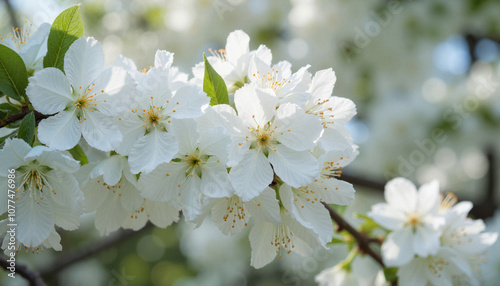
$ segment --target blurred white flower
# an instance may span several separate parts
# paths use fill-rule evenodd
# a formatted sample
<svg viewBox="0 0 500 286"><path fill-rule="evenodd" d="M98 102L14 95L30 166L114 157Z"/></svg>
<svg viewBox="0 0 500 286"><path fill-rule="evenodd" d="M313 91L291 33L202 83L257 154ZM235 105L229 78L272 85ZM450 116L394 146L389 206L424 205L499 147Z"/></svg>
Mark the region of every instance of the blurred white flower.
<svg viewBox="0 0 500 286"><path fill-rule="evenodd" d="M382 254L384 261L387 266L401 266L411 261L416 253L419 257L425 257L436 254L439 249L440 245L441 228L445 222L437 213L440 200L439 191L439 185L437 181L422 185L418 191L413 183L403 178L397 178L390 181L386 184L384 195L387 203L381 203L372 207L372 211L368 213L371 218L383 227L391 231L385 240L382 245Z"/></svg>
<svg viewBox="0 0 500 286"><path fill-rule="evenodd" d="M32 25L26 22L23 28L13 28L10 37L3 37L0 34L0 44L7 46L18 53L23 60L28 72L43 68L42 62L43 58L47 52L47 41L51 25L48 23L43 23L32 33Z"/></svg>

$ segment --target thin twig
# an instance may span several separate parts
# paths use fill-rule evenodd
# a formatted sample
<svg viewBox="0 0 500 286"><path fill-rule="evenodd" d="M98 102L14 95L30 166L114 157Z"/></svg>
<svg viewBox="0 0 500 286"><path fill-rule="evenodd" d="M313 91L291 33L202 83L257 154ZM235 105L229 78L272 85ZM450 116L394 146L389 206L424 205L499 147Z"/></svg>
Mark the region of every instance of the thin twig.
<svg viewBox="0 0 500 286"><path fill-rule="evenodd" d="M9 1L10 0L4 0L5 6L6 4L6 9L10 17L11 23L14 28L20 27L17 20L14 9Z"/></svg>
<svg viewBox="0 0 500 286"><path fill-rule="evenodd" d="M474 207L471 211L471 215L476 218L485 218L493 216L496 209L495 199L497 188L497 165L495 149L491 146L486 149L486 155L488 162L489 167L488 172L486 176L486 182L485 186L486 190L484 197L480 202L474 204Z"/></svg>
<svg viewBox="0 0 500 286"><path fill-rule="evenodd" d="M43 119L50 117L52 115L46 115L39 113L40 112L30 110L27 106L23 107L19 113L11 114L7 116L6 120L0 122L0 128L4 127L19 120L24 118L25 116L31 112L34 112L36 125Z"/></svg>
<svg viewBox="0 0 500 286"><path fill-rule="evenodd" d="M342 173L342 180L346 181L352 184L380 191L384 191L385 187L385 182L368 179L353 175L345 174L347 173Z"/></svg>
<svg viewBox="0 0 500 286"><path fill-rule="evenodd" d="M357 231L357 230L346 221L334 210L327 204L323 202L323 204L327 209L331 217L337 224L340 230L345 230L351 234L356 240L359 248L362 252L369 255L378 263L383 267L385 267L381 256L370 247L371 239Z"/></svg>
<svg viewBox="0 0 500 286"><path fill-rule="evenodd" d="M54 262L48 266L40 270L40 275L43 277L48 277L70 266L75 263L79 262L101 252L102 251L120 244L149 230L153 227L152 223L148 222L145 227L138 231L128 230L121 230L101 241L93 243L92 245L81 248L76 250L71 253L66 253L62 254L56 258Z"/></svg>
<svg viewBox="0 0 500 286"><path fill-rule="evenodd" d="M36 272L31 270L27 267L24 265L17 263L16 262L15 269L15 273L18 274L23 277L30 282L30 285L35 286L44 286L46 285L39 273ZM10 262L8 262L6 257L2 255L0 255L0 265L6 270L10 272L11 271L7 268L10 267Z"/></svg>

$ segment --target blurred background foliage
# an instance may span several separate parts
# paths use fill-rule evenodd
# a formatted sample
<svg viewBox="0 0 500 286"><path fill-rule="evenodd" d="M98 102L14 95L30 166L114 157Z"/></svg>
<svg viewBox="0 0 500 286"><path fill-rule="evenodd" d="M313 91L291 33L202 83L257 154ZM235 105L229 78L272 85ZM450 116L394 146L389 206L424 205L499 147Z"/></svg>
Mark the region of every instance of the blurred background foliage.
<svg viewBox="0 0 500 286"><path fill-rule="evenodd" d="M359 113L348 126L360 151L359 156L345 173L383 183L394 176L405 176L419 184L438 178L444 190L453 192L462 200L473 200L476 204L476 217L491 217L500 201L499 187L495 180L500 174L495 162L500 150L500 2L493 0L416 0L412 1L312 0L271 1L265 0L10 0L15 16L13 21L5 0L0 2L0 31L5 35L15 23L30 21L36 26L51 21L66 7L80 2L85 24L85 35L97 38L102 43L109 65L120 54L132 58L140 69L151 67L156 49L164 49L175 53L174 64L189 74L191 67L202 60L202 52L224 47L227 34L240 28L250 35L252 49L263 43L273 50L273 63L286 59L292 63L294 71L309 63L311 73L330 67L338 74L334 95L353 99ZM166 229L150 228L116 246L46 277L50 285L312 285L315 274L345 257L345 250L340 246L305 259L291 255L280 259L258 271L250 267L249 229L234 237L226 237L208 222L195 231L191 225L182 222ZM93 226L92 214L88 214L78 232L62 232L63 253L48 252L41 255L20 255L20 259L34 269L40 269L63 256L101 240ZM346 213L348 220L353 212L365 212L373 203L381 200L382 192L357 186L357 197ZM500 271L500 253L494 249L486 266L485 285L495 285ZM500 231L500 220L498 216L487 221L491 230ZM16 279L16 283L23 285L22 279Z"/></svg>

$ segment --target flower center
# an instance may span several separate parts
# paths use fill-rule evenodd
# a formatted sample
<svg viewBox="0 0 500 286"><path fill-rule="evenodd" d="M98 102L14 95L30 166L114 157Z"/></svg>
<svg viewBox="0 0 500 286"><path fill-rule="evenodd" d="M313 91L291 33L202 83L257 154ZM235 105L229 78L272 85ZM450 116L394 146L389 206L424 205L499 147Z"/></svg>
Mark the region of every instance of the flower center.
<svg viewBox="0 0 500 286"><path fill-rule="evenodd" d="M254 137L255 138L251 144L251 148L263 148L272 147L272 146L277 140L277 138L273 136L274 134L274 130L277 127L271 128L272 123L268 123L262 127L258 126L257 128L251 128L250 131ZM247 140L248 142L248 137Z"/></svg>
<svg viewBox="0 0 500 286"><path fill-rule="evenodd" d="M74 92L73 93L74 98L77 97L72 104L77 110L76 114L78 118L82 118L84 109L92 113L97 105L95 96L96 98L97 92L92 93L94 89L95 84L93 83L84 89L81 86L77 88L79 89L73 88ZM85 116L82 120L86 120ZM81 123L81 119L79 122ZM106 100L103 101L106 102ZM105 91L100 91L103 92Z"/></svg>
<svg viewBox="0 0 500 286"><path fill-rule="evenodd" d="M213 49L209 48L209 52L214 56L220 59L221 61L226 62L227 60L226 55L226 51L223 49L215 50L211 50Z"/></svg>
<svg viewBox="0 0 500 286"><path fill-rule="evenodd" d="M201 177L202 171L204 169L204 165L205 161L210 157L207 155L200 155L198 150L196 150L193 154L189 155L185 155L185 156L182 160L187 166L186 171L185 169L186 176L190 176L192 177L195 175L199 175L197 176Z"/></svg>
<svg viewBox="0 0 500 286"><path fill-rule="evenodd" d="M231 228L234 229L237 224L240 223L244 223L245 226L247 226L248 217L246 216L242 201L240 199L238 196L235 195L230 198L226 198L227 203L227 207L223 217L223 221L227 222L229 221L231 225Z"/></svg>
<svg viewBox="0 0 500 286"><path fill-rule="evenodd" d="M286 80L285 78L281 79L279 77L279 71L272 68L272 72L267 72L267 74L262 74L258 71L252 75L259 85L265 88L271 88L277 95L281 89L286 83L290 83L290 80Z"/></svg>
<svg viewBox="0 0 500 286"><path fill-rule="evenodd" d="M294 247L293 238L293 233L290 231L289 227L284 224L280 224L282 225L276 226L274 228L273 234L274 240L270 243L275 246L276 250L276 254L279 254L281 248L283 248L286 253L289 254ZM281 254L279 256L281 259Z"/></svg>
<svg viewBox="0 0 500 286"><path fill-rule="evenodd" d="M4 39L1 34L0 36L0 40L8 46L16 51L20 51L25 45L29 38L32 26L32 24L27 25L29 24L26 20L24 27L25 28L12 28L12 31L10 35L10 43L4 40Z"/></svg>
<svg viewBox="0 0 500 286"><path fill-rule="evenodd" d="M333 125L334 123L334 115L332 114L333 108L331 107L327 107L328 105L329 99L325 99L327 100L318 100L308 109L306 111L307 114L311 114L316 116L320 119L323 126L323 128L328 128L329 125Z"/></svg>
<svg viewBox="0 0 500 286"><path fill-rule="evenodd" d="M153 129L158 127L164 131L165 127L162 123L166 115L162 114L163 108L155 106L152 106L148 109L144 109L142 110L142 114L138 114L139 118L146 124L142 126L145 127L147 131L150 131L150 128L154 128ZM138 111L136 110L132 110L134 113ZM167 115L166 119L170 118ZM170 123L170 121L167 122Z"/></svg>
<svg viewBox="0 0 500 286"><path fill-rule="evenodd" d="M445 197L444 198L441 194L441 200L440 204L438 208L438 212L440 213L444 213L450 210L457 202L458 201L456 196L452 193L447 193Z"/></svg>
<svg viewBox="0 0 500 286"><path fill-rule="evenodd" d="M320 202L324 199L320 196L314 191L309 188L309 186L304 186L306 187L301 187L297 189L293 188L295 196L303 199L307 202L314 204L316 203L314 202ZM296 203L298 200L296 197L295 199ZM329 189L325 187L325 191ZM304 204L300 207L304 208ZM319 180L317 179L314 181L316 182Z"/></svg>
<svg viewBox="0 0 500 286"><path fill-rule="evenodd" d="M417 215L413 214L409 215L407 219L407 223L412 227L414 228L418 226L420 223L421 222L419 217Z"/></svg>
<svg viewBox="0 0 500 286"><path fill-rule="evenodd" d="M44 173L50 171L51 169L45 166L41 166L37 161L33 161L28 164L28 166L24 166L18 169L22 173L23 173L21 185L24 187L24 190L30 192L30 196L38 205L43 198L43 190L44 186L50 189L55 196L56 193L49 183Z"/></svg>
<svg viewBox="0 0 500 286"><path fill-rule="evenodd" d="M323 168L321 172L321 176L325 178L337 177L341 177L343 167L341 165L340 167L340 162L342 159L343 161L344 157L340 157L340 161L335 161L326 162L323 164Z"/></svg>
<svg viewBox="0 0 500 286"><path fill-rule="evenodd" d="M428 267L432 274L433 273L437 278L441 278L442 276L441 272L449 265L449 262L445 260L442 258L435 257L431 257L428 261L429 261Z"/></svg>

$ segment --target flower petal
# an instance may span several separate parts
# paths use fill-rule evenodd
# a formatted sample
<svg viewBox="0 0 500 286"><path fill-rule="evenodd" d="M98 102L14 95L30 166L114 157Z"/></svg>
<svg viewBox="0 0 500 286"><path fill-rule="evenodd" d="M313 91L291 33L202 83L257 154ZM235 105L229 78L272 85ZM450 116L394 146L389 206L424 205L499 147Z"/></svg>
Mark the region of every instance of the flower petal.
<svg viewBox="0 0 500 286"><path fill-rule="evenodd" d="M246 33L241 30L232 31L228 36L226 44L226 57L230 63L236 63L239 58L244 55L249 53L249 47L250 37Z"/></svg>
<svg viewBox="0 0 500 286"><path fill-rule="evenodd" d="M156 129L150 133L142 137L134 144L129 156L129 161L131 172L135 174L141 172L148 173L154 170L159 164L169 162L178 151L178 142L174 136L166 132Z"/></svg>
<svg viewBox="0 0 500 286"><path fill-rule="evenodd" d="M223 127L214 127L202 133L199 139L199 150L201 154L214 155L220 160L224 163L226 163L228 157L229 145L231 142L231 137L225 133Z"/></svg>
<svg viewBox="0 0 500 286"><path fill-rule="evenodd" d="M125 156L129 155L133 145L140 137L145 135L146 129L144 126L144 122L135 114L131 112L127 112L126 114L119 118L117 124L123 136L123 139L119 146L116 150L120 155Z"/></svg>
<svg viewBox="0 0 500 286"><path fill-rule="evenodd" d="M259 126L262 126L272 120L275 114L275 109L278 102L272 91L269 89L261 89L255 84L249 84L237 90L234 96L235 105L238 112L238 116L242 119L246 126L255 128Z"/></svg>
<svg viewBox="0 0 500 286"><path fill-rule="evenodd" d="M121 133L117 126L113 122L111 118L99 112L92 112L84 111L83 115L84 117L82 121L82 134L85 139L89 145L99 150L104 151L109 151L113 150L118 147L123 138Z"/></svg>
<svg viewBox="0 0 500 286"><path fill-rule="evenodd" d="M110 195L104 203L102 207L98 208L95 215L95 227L99 232L101 236L107 235L111 232L118 230L130 213L122 207L119 196Z"/></svg>
<svg viewBox="0 0 500 286"><path fill-rule="evenodd" d="M68 157L59 151L56 151L44 146L39 145L34 147L25 157L25 161L31 161L36 160L42 165L44 165L56 170L60 170L69 173L74 173L78 171L80 167L80 163L72 158Z"/></svg>
<svg viewBox="0 0 500 286"><path fill-rule="evenodd" d="M231 195L233 191L232 185L231 185L226 167L222 162L215 157L212 156L205 162L204 167L202 174L201 191L204 196L211 198L216 198L227 197Z"/></svg>
<svg viewBox="0 0 500 286"><path fill-rule="evenodd" d="M414 184L410 181L402 177L393 179L386 184L385 189L384 195L386 200L391 207L404 211L411 212L416 210L417 203L418 199L417 190Z"/></svg>
<svg viewBox="0 0 500 286"><path fill-rule="evenodd" d="M27 191L19 195L19 199L17 202L17 209L21 211L16 212L16 220L18 225L16 234L19 241L27 247L40 245L44 240L48 238L51 232L54 228L54 216L52 208L47 200L40 200L36 202L31 197Z"/></svg>
<svg viewBox="0 0 500 286"><path fill-rule="evenodd" d="M321 70L316 72L312 80L312 82L308 91L312 94L311 104L315 105L317 101L323 101L329 99L332 93L336 80L336 76L334 71L330 67L329 69Z"/></svg>
<svg viewBox="0 0 500 286"><path fill-rule="evenodd" d="M320 136L323 129L319 120L316 116L307 114L296 104L286 103L281 105L276 112L276 118L273 124L277 127L274 133L280 142L293 150L302 151L311 149L315 147L314 141Z"/></svg>
<svg viewBox="0 0 500 286"><path fill-rule="evenodd" d="M389 234L386 239L382 245L382 254L385 264L390 267L394 266L398 267L403 265L409 262L413 259L414 255L413 242L413 233L410 227L406 227L395 231Z"/></svg>
<svg viewBox="0 0 500 286"><path fill-rule="evenodd" d="M92 170L90 174L90 178L94 179L102 175L105 183L111 186L115 186L122 177L123 165L121 156L114 155L109 157L102 161L94 168Z"/></svg>
<svg viewBox="0 0 500 286"><path fill-rule="evenodd" d="M191 221L195 219L198 215L202 213L201 195L201 179L195 175L191 177L187 177L185 181L181 186L180 195L182 203L182 208L183 214L186 220L187 221Z"/></svg>
<svg viewBox="0 0 500 286"><path fill-rule="evenodd" d="M61 150L67 150L73 148L79 141L81 137L81 126L75 114L75 110L71 111L62 111L56 115L48 118L41 121L38 127L38 138L40 142L54 149Z"/></svg>
<svg viewBox="0 0 500 286"><path fill-rule="evenodd" d="M422 214L429 213L436 213L440 202L439 181L435 180L431 182L423 185L419 189L418 194L417 211Z"/></svg>
<svg viewBox="0 0 500 286"><path fill-rule="evenodd" d="M257 269L261 268L269 263L274 260L276 255L276 251L275 247L272 243L274 242L274 230L275 226L271 223L266 221L258 221L252 228L250 232L249 237L250 242L252 251L251 252L251 266Z"/></svg>
<svg viewBox="0 0 500 286"><path fill-rule="evenodd" d="M268 160L260 150L256 149L249 149L245 154L242 160L234 167L230 170L229 177L232 184L235 189L235 193L244 201L248 201L259 195L272 181L273 177L273 170Z"/></svg>
<svg viewBox="0 0 500 286"><path fill-rule="evenodd" d="M16 169L21 166L26 164L24 157L30 152L31 148L24 140L16 138L11 139L9 138L5 140L4 146L2 150L0 150L0 166L1 164L0 172L0 176L7 177L9 173L8 170L11 169Z"/></svg>
<svg viewBox="0 0 500 286"><path fill-rule="evenodd" d="M309 151L295 151L283 145L276 145L274 150L270 150L268 155L269 161L273 166L274 172L285 182L291 186L296 188L310 184L319 174L320 170L317 160L311 155Z"/></svg>
<svg viewBox="0 0 500 286"><path fill-rule="evenodd" d="M206 94L200 87L192 85L193 86L185 86L177 90L175 94L172 98L172 104L167 105L166 111L170 113L171 116L178 119L189 118L195 118L199 117L203 114L202 110L204 106L209 105L210 99Z"/></svg>
<svg viewBox="0 0 500 286"><path fill-rule="evenodd" d="M197 123L192 119L180 119L174 121L171 126L171 131L173 135L177 138L179 147L178 153L183 155L186 154L193 154L198 147L198 142L200 135L197 130Z"/></svg>
<svg viewBox="0 0 500 286"><path fill-rule="evenodd" d="M262 193L258 196L251 200L245 204L245 208L249 211L252 216L260 220L271 222L276 225L281 224L280 207L277 199L275 190L270 188L271 187L266 187Z"/></svg>
<svg viewBox="0 0 500 286"><path fill-rule="evenodd" d="M157 67L159 67L163 69L168 69L172 65L174 58L174 53L169 52L164 50L157 50L155 54L154 66Z"/></svg>
<svg viewBox="0 0 500 286"><path fill-rule="evenodd" d="M316 196L326 203L331 204L343 205L347 205L354 199L355 195L355 191L352 184L330 177L318 179L318 182L315 182L309 185L309 189L314 191Z"/></svg>
<svg viewBox="0 0 500 286"><path fill-rule="evenodd" d="M311 200L294 194L293 189L284 183L280 188L280 197L284 207L289 211L290 216L299 222L304 227L314 231L319 238L320 244L325 245L332 240L333 234L333 224L330 215L323 205L318 201Z"/></svg>
<svg viewBox="0 0 500 286"><path fill-rule="evenodd" d="M97 100L93 103L97 104L97 109L104 114L111 116L119 115L129 109L135 90L135 83L128 73L123 69L119 67L107 67L102 71L94 82L95 86L93 86L95 94L94 99Z"/></svg>
<svg viewBox="0 0 500 286"><path fill-rule="evenodd" d="M158 227L164 228L170 225L174 222L179 222L179 209L173 206L169 203L154 202L146 200L145 204L145 208L149 216L151 222Z"/></svg>
<svg viewBox="0 0 500 286"><path fill-rule="evenodd" d="M413 241L413 248L416 254L422 257L426 257L429 255L435 255L439 249L440 245L440 240L441 232L424 226L416 227L416 232L414 232Z"/></svg>
<svg viewBox="0 0 500 286"><path fill-rule="evenodd" d="M156 169L149 173L140 175L139 184L141 191L141 195L148 200L162 202L170 201L176 198L179 194L180 190L180 185L185 181L185 172L186 168L184 164L174 162L170 163L159 165Z"/></svg>
<svg viewBox="0 0 500 286"><path fill-rule="evenodd" d="M368 216L381 226L389 230L396 230L402 228L405 223L407 219L403 211L396 210L384 203L380 203L372 206L372 211L368 212Z"/></svg>
<svg viewBox="0 0 500 286"><path fill-rule="evenodd" d="M98 77L104 67L104 55L100 43L95 39L91 37L83 37L73 42L66 53L64 59L64 70L69 81L75 90L81 89L83 90L90 86Z"/></svg>
<svg viewBox="0 0 500 286"><path fill-rule="evenodd" d="M26 92L30 100L30 102L36 110L44 114L53 114L62 110L73 101L71 87L69 82L63 72L55 68L47 68L39 71L33 76L29 78L29 83Z"/></svg>

